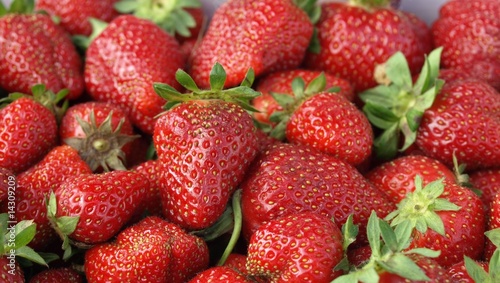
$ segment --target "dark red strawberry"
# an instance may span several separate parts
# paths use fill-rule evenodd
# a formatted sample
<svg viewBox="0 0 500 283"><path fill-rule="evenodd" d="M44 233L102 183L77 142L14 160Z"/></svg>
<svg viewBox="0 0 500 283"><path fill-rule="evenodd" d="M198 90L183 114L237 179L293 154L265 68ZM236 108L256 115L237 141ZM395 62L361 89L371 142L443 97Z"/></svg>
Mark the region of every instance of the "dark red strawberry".
<svg viewBox="0 0 500 283"><path fill-rule="evenodd" d="M350 81L357 92L376 86L374 75L376 66L383 63L391 56L398 51L402 52L408 59L411 72L415 74L419 71L424 61L424 56L428 51L428 44L419 42L423 40L421 33L425 34L429 30L420 20L417 25L413 16L408 17L406 13L401 12L391 7L389 1L351 1L347 3L327 2L321 4L321 17L317 24L320 53L309 52L304 62L308 68L322 70Z"/></svg>
<svg viewBox="0 0 500 283"><path fill-rule="evenodd" d="M441 6L437 20L432 24L432 33L435 46L443 46L443 52L442 63L444 68L453 68L459 70L469 77L478 78L486 81L498 90L500 90L500 59L499 61L500 48L498 44L498 31L500 28L500 23L498 16L500 13L500 3L496 0L475 0L463 2L463 1L452 0L445 3Z"/></svg>
<svg viewBox="0 0 500 283"><path fill-rule="evenodd" d="M67 144L76 149L80 155L90 166L93 172L100 168L106 171L114 169L125 169L126 159L131 152L131 141L138 136L133 136L134 132L128 117L121 108L111 103L90 101L74 105L68 109L60 124L59 131L59 136L63 143Z"/></svg>
<svg viewBox="0 0 500 283"><path fill-rule="evenodd" d="M342 244L342 234L336 223L329 218L312 212L292 214L271 221L257 229L250 239L248 248L247 267L249 274L259 276L264 276L273 282L330 282L338 275L333 269L341 260L343 255Z"/></svg>
<svg viewBox="0 0 500 283"><path fill-rule="evenodd" d="M204 88L209 87L209 75L212 67L217 61L227 69L228 78L224 86L229 87L238 85L244 78L248 68L253 68L256 76L275 71L296 68L301 64L313 34L313 25L306 12L299 7L299 2L307 3L304 1L278 0L265 0L257 2L246 0L229 0L221 5L216 11L211 20L206 33L199 45L195 50L190 61L190 72L197 84ZM318 14L315 8L313 14ZM316 7L314 4L309 7Z"/></svg>
<svg viewBox="0 0 500 283"><path fill-rule="evenodd" d="M202 239L187 233L177 226L157 217L149 217L119 233L115 241L96 245L85 253L85 274L89 282L99 283L112 282L184 283L194 277L196 273L200 272L208 267L209 259L208 247Z"/></svg>
<svg viewBox="0 0 500 283"><path fill-rule="evenodd" d="M24 271L21 268L19 264L15 259L11 260L5 256L1 256L0 259L0 263L1 267L0 272L0 282L3 283L25 283Z"/></svg>
<svg viewBox="0 0 500 283"><path fill-rule="evenodd" d="M49 282L54 283L83 283L83 276L74 269L67 267L62 268L54 268L45 270L38 273L29 280L29 283L45 283Z"/></svg>
<svg viewBox="0 0 500 283"><path fill-rule="evenodd" d="M0 17L0 87L10 92L31 93L32 85L43 84L51 91L58 92L65 88L69 90L68 99L75 99L82 94L84 87L82 72L82 62L69 36L62 27L53 22L50 16L43 14L21 14L17 11ZM18 5L11 5L12 9L20 7L22 1L16 1ZM8 12L4 8L2 12Z"/></svg>
<svg viewBox="0 0 500 283"><path fill-rule="evenodd" d="M102 21L109 22L120 14L115 10L114 5L118 0L103 0L99 1L87 0L66 0L62 1L46 0L37 0L35 7L38 10L42 10L56 17L60 20L60 25L69 33L73 35L83 35L87 36L91 34L92 28L88 18L94 18Z"/></svg>
<svg viewBox="0 0 500 283"><path fill-rule="evenodd" d="M1 205L5 205L5 201L9 200L9 196L10 196L10 200L15 200L15 197L14 199L17 183L16 176L9 170L5 168L1 167L0 168L0 203Z"/></svg>
<svg viewBox="0 0 500 283"><path fill-rule="evenodd" d="M258 151L258 141L254 124L250 115L245 109L250 109L246 102L259 94L248 86L252 84L250 76L244 80L243 85L223 91L226 74L221 65L216 63L211 74L211 90L200 90L189 75L180 69L175 76L191 93L181 94L171 87L163 84L155 84L156 91L168 101L167 106L174 106L159 117L156 124L153 139L161 166L160 187L164 216L170 221L188 230L196 230L206 228L214 223L223 213L230 196L242 180L248 168Z"/></svg>
<svg viewBox="0 0 500 283"><path fill-rule="evenodd" d="M302 146L290 144L277 144L270 147L259 155L249 169L245 179L240 186L243 190L242 197L243 229L244 235L247 239L262 225L276 218L299 212L314 212L333 218L339 227L344 224L350 214L354 214L354 223L359 225L360 234L358 238L358 244L366 243L366 223L372 210L384 217L395 208L394 204L381 192L374 187L352 166L330 155Z"/></svg>
<svg viewBox="0 0 500 283"><path fill-rule="evenodd" d="M85 82L88 92L95 100L110 102L123 108L132 123L146 133L152 133L155 122L155 116L161 112L164 101L154 92L153 83L158 82L169 84L176 88L180 88L175 79L175 72L180 68L184 68L184 60L179 45L175 38L150 21L138 18L131 15L124 15L115 19L108 25L104 29L90 44L86 52L85 75Z"/></svg>
<svg viewBox="0 0 500 283"><path fill-rule="evenodd" d="M234 269L230 267L224 266L216 266L203 271L198 274L191 280L187 283L207 283L211 282L216 283L214 282L221 283L250 283L255 281L247 279L245 275Z"/></svg>

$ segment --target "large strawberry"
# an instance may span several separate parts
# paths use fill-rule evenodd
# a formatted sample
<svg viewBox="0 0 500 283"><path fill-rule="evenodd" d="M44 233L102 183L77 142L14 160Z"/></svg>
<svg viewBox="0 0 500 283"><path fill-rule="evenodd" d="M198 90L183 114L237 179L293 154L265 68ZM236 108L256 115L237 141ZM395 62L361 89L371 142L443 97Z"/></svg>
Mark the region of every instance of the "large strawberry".
<svg viewBox="0 0 500 283"><path fill-rule="evenodd" d="M418 27L414 25L415 19L391 7L389 1L369 1L351 0L346 3L328 2L321 4L322 11L320 20L317 24L320 49L319 53L309 52L304 64L309 68L323 70L350 81L358 92L377 85L374 76L376 66L384 62L391 56L398 51L402 52L408 59L411 72L416 73L423 64L424 56L428 51L429 44L419 44L423 39L420 33L428 33L429 29L419 21Z"/></svg>
<svg viewBox="0 0 500 283"><path fill-rule="evenodd" d="M49 15L41 14L20 14L19 8L24 8L22 3L27 0L17 0L10 6L15 11L8 11L0 4L0 28L0 87L10 92L31 93L31 86L38 84L45 84L50 91L58 92L65 88L69 90L68 99L74 99L81 95L84 89L84 82L81 68L82 62L69 36L64 29L53 22ZM31 8L27 5L26 12L30 12ZM4 12L12 12L5 15Z"/></svg>
<svg viewBox="0 0 500 283"><path fill-rule="evenodd" d="M253 68L257 76L273 71L284 70L298 67L302 61L313 34L313 24L307 13L299 7L311 11L313 20L318 14L313 1L293 0L263 0L258 2L247 0L231 0L222 4L217 10L213 16L206 34L195 50L190 61L190 72L197 84L203 87L209 86L209 74L214 63L218 62L227 68L228 77L225 86L230 87L237 85L241 82L249 68Z"/></svg>
<svg viewBox="0 0 500 283"><path fill-rule="evenodd" d="M499 35L500 23L498 16L500 13L500 3L496 0L478 0L466 1L452 0L445 3L440 9L438 19L432 24L432 34L435 46L444 46L442 62L443 67L457 69L468 76L485 80L500 91L500 51L498 35Z"/></svg>
<svg viewBox="0 0 500 283"><path fill-rule="evenodd" d="M119 233L115 241L94 246L85 255L85 273L88 281L93 283L116 282L184 283L203 270L208 267L209 261L208 247L202 239L187 233L177 226L160 218L151 216Z"/></svg>
<svg viewBox="0 0 500 283"><path fill-rule="evenodd" d="M243 107L250 108L246 102L259 94L249 87L253 77L246 77L241 86L225 90L223 88L226 78L226 73L220 64L216 64L211 73L211 90L201 90L187 73L179 69L176 76L179 80L191 93L181 94L171 87L163 84L155 84L156 91L166 99L172 107L158 118L155 128L153 139L163 173L160 177L160 190L164 215L167 219L187 229L203 229L213 224L224 211L229 198L243 178L258 149L258 141L254 124L250 115Z"/></svg>
<svg viewBox="0 0 500 283"><path fill-rule="evenodd" d="M248 248L247 267L249 274L259 276L265 276L272 282L313 282L318 283L329 282L339 274L334 272L334 268L341 260L343 255L342 234L337 224L329 218L312 212L292 214L273 220L257 229L250 239Z"/></svg>
<svg viewBox="0 0 500 283"><path fill-rule="evenodd" d="M152 133L155 122L155 116L161 112L164 101L155 93L152 84L156 82L167 83L178 89L179 85L175 79L175 72L180 68L184 68L184 60L176 39L148 20L141 19L131 15L122 15L115 19L105 27L100 27L103 31L92 40L86 52L85 74L85 82L88 92L95 100L111 102L125 109L132 123L146 133Z"/></svg>
<svg viewBox="0 0 500 283"><path fill-rule="evenodd" d="M259 155L250 169L241 185L242 191L243 232L247 239L262 225L279 217L298 212L313 212L334 218L336 223L339 227L345 223L350 214L354 214L354 222L360 226L359 245L366 241L366 224L371 210L375 211L381 216L385 216L395 208L393 203L381 192L374 187L352 166L332 156L304 146L289 144L275 144Z"/></svg>

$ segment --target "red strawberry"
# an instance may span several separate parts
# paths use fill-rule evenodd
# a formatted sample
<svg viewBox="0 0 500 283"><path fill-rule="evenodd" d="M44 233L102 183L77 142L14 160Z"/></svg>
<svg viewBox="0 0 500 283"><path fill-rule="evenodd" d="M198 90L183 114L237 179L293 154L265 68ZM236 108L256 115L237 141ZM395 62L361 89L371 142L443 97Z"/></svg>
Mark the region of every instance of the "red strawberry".
<svg viewBox="0 0 500 283"><path fill-rule="evenodd" d="M292 214L273 220L257 229L249 241L247 263L247 269L250 275L264 276L273 282L329 282L339 275L332 270L340 261L343 255L342 244L342 233L335 223L327 217L311 212Z"/></svg>
<svg viewBox="0 0 500 283"><path fill-rule="evenodd" d="M77 151L66 145L54 147L38 164L18 175L17 181L16 198L16 211L15 215L18 220L34 220L37 226L37 232L34 239L31 241L30 246L37 250L44 250L55 240L56 235L47 218L46 201L50 192L55 190L66 180L74 177L91 173L91 169L80 157Z"/></svg>
<svg viewBox="0 0 500 283"><path fill-rule="evenodd" d="M86 52L85 75L85 81L88 92L95 100L111 102L125 109L132 123L146 133L153 133L155 118L162 110L163 100L154 92L152 84L156 82L167 83L179 89L179 85L175 80L175 73L177 69L184 67L184 61L179 45L173 36L168 34L152 22L129 15L123 15L113 20L90 44Z"/></svg>
<svg viewBox="0 0 500 283"><path fill-rule="evenodd" d="M500 23L498 16L500 13L500 3L496 0L474 0L465 2L454 0L448 1L440 8L439 16L432 26L432 33L435 45L444 47L442 61L443 67L448 68L454 68L459 70L468 76L485 80L498 90L500 90L500 48L498 44L498 31L500 28Z"/></svg>
<svg viewBox="0 0 500 283"><path fill-rule="evenodd" d="M475 281L471 278L469 273L467 272L466 265L465 261L460 261L453 265L448 268L447 271L450 277L453 282L468 283L485 282L483 281ZM484 262L477 262L477 263L484 271L488 272L488 263Z"/></svg>
<svg viewBox="0 0 500 283"><path fill-rule="evenodd" d="M200 44L193 53L190 64L190 72L197 84L204 88L209 86L209 75L212 67L216 61L227 68L228 78L224 86L229 87L238 85L244 78L248 68L253 68L257 76L274 71L297 68L303 59L313 33L313 25L306 12L291 0L263 0L258 2L246 0L229 0L221 5L216 11L212 18L207 31Z"/></svg>
<svg viewBox="0 0 500 283"><path fill-rule="evenodd" d="M21 268L18 262L14 259L13 262L8 258L5 256L1 256L0 259L0 263L1 267L0 272L0 282L3 283L25 283L24 271Z"/></svg>
<svg viewBox="0 0 500 283"><path fill-rule="evenodd" d="M497 193L493 198L490 204L490 209L487 221L487 226L486 231L495 230L500 230L500 193ZM497 236L495 241L493 241L490 236L486 241L484 251L484 259L490 261L493 256L495 250L500 250L499 234L494 234Z"/></svg>
<svg viewBox="0 0 500 283"><path fill-rule="evenodd" d="M214 282L221 283L250 283L255 281L247 279L245 275L234 269L230 267L224 266L216 266L205 270L197 275L191 280L187 283L207 283L211 282L216 283Z"/></svg>
<svg viewBox="0 0 500 283"><path fill-rule="evenodd" d="M106 171L113 169L125 169L126 157L131 151L131 141L138 136L133 136L133 130L132 125L124 111L119 107L111 103L91 101L77 104L69 108L62 120L59 129L59 136L62 141L76 149L82 157L90 166L93 171L102 168Z"/></svg>
<svg viewBox="0 0 500 283"><path fill-rule="evenodd" d="M10 200L14 200L13 196L15 192L17 183L16 178L16 176L9 170L5 168L1 167L0 168L0 204L3 205L5 201L9 200L9 196L10 196Z"/></svg>
<svg viewBox="0 0 500 283"><path fill-rule="evenodd" d="M146 193L146 200L144 201L145 205L144 209L148 212L149 215L154 215L161 216L163 212L161 201L160 188L160 177L162 166L158 160L149 160L139 164L130 170L143 174L148 180L150 185L149 189Z"/></svg>
<svg viewBox="0 0 500 283"><path fill-rule="evenodd" d="M309 52L305 60L306 66L312 69L323 70L350 81L357 92L365 90L376 85L374 77L375 67L384 62L391 56L398 51L402 52L408 59L412 74L418 72L424 61L424 54L429 51L426 44L419 43L422 39L420 34L425 32L420 22L417 27L413 18L404 13L390 7L389 1L363 1L363 5L356 1L351 1L347 3L326 2L320 5L322 10L320 21L316 24L318 31L319 43L321 48L319 53Z"/></svg>
<svg viewBox="0 0 500 283"><path fill-rule="evenodd" d="M54 283L83 283L83 276L72 268L65 267L63 268L54 268L45 270L38 273L29 280L29 283L45 283L49 282Z"/></svg>
<svg viewBox="0 0 500 283"><path fill-rule="evenodd" d="M118 0L104 0L99 1L87 0L66 0L62 1L46 0L37 0L35 7L38 10L42 10L48 13L52 16L57 16L60 20L60 25L69 33L73 35L83 35L87 36L91 34L92 28L88 18L95 18L107 22L111 21L120 14L115 10L114 5Z"/></svg>
<svg viewBox="0 0 500 283"><path fill-rule="evenodd" d="M393 203L374 187L352 166L334 157L303 146L288 144L275 144L260 154L254 162L241 185L242 193L243 232L247 239L262 225L276 218L299 212L315 212L335 219L335 223L339 226L345 223L350 214L354 214L354 222L360 226L359 244L366 242L366 224L372 209L382 216L386 215L395 208Z"/></svg>
<svg viewBox="0 0 500 283"><path fill-rule="evenodd" d="M209 260L208 247L203 240L187 233L175 225L157 217L149 217L119 233L115 241L96 245L85 253L85 271L88 281L96 283L105 282L120 282L183 283L190 279L203 270L208 267Z"/></svg>
<svg viewBox="0 0 500 283"><path fill-rule="evenodd" d="M58 139L57 130L57 122L56 117L52 111L40 103L45 92L44 85L39 85L32 88L35 97L24 96L16 99L5 107L0 109L0 143L0 166L10 170L14 173L17 174L27 169L42 159L44 155L56 145Z"/></svg>
<svg viewBox="0 0 500 283"><path fill-rule="evenodd" d="M221 65L216 64L211 74L211 90L200 90L189 75L180 69L175 76L193 93L181 94L168 85L155 84L156 91L166 99L173 107L158 118L155 128L153 139L163 173L160 177L160 190L164 215L168 220L190 230L203 229L213 224L223 213L230 196L242 180L247 169L257 153L258 145L256 130L251 117L240 104L247 108L245 102L258 94L246 85L250 80L245 78L244 85L222 91L226 76L225 72Z"/></svg>
<svg viewBox="0 0 500 283"><path fill-rule="evenodd" d="M81 95L84 89L84 83L81 70L82 62L69 36L63 28L54 23L48 15L40 14L16 14L3 15L0 19L0 87L10 92L31 93L31 86L38 84L45 84L50 91L58 92L65 88L69 90L68 99L74 99Z"/></svg>
<svg viewBox="0 0 500 283"><path fill-rule="evenodd" d="M469 182L473 188L480 190L481 194L480 197L487 211L489 211L489 206L493 200L494 196L500 192L500 169L486 169L484 170L480 170L469 173Z"/></svg>
<svg viewBox="0 0 500 283"><path fill-rule="evenodd" d="M118 233L123 226L128 221L138 208L142 208L145 194L149 186L148 180L140 173L118 170L99 174L92 174L80 175L65 181L56 189L50 199L48 207L48 216L62 237L69 236L70 239L87 244L93 244L105 242ZM68 215L71 219L72 226L70 230L62 221Z"/></svg>

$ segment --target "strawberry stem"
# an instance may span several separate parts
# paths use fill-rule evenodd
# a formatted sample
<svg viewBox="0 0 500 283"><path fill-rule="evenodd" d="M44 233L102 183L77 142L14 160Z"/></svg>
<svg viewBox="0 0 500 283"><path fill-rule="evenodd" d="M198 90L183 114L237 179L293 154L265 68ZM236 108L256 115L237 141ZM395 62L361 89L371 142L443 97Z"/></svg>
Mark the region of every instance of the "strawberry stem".
<svg viewBox="0 0 500 283"><path fill-rule="evenodd" d="M223 266L227 258L232 252L240 236L242 225L242 220L241 203L240 205L241 199L241 189L237 189L233 195L232 201L232 205L234 218L234 227L228 244L217 264L217 266Z"/></svg>

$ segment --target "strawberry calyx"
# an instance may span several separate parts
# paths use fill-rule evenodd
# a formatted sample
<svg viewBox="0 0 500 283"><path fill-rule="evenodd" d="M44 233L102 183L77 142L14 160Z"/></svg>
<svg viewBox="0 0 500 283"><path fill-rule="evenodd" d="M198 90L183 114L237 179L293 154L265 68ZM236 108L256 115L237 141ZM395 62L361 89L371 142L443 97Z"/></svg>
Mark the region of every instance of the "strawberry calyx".
<svg viewBox="0 0 500 283"><path fill-rule="evenodd" d="M295 78L291 83L293 95L276 93L272 92L270 94L282 108L283 110L274 112L270 117L270 121L277 124L270 132L271 136L279 140L284 140L286 126L290 118L293 114L302 104L304 102L317 94L326 92L331 93L335 93L341 90L337 87L333 87L329 89L325 90L326 84L326 77L323 72L315 78L306 86L303 78L299 77Z"/></svg>
<svg viewBox="0 0 500 283"><path fill-rule="evenodd" d="M14 2L13 0L8 8L3 4L5 3L1 2L0 3L0 17L5 15L8 14L32 14L35 8L35 1L33 0L14 0Z"/></svg>
<svg viewBox="0 0 500 283"><path fill-rule="evenodd" d="M362 7L369 10L374 9L387 8L391 7L391 0L349 0L347 4L354 6Z"/></svg>
<svg viewBox="0 0 500 283"><path fill-rule="evenodd" d="M130 135L121 134L121 129L125 120L122 118L116 128L113 131L112 124L112 110L100 126L96 123L94 111L91 111L89 115L89 121L85 121L79 116L75 117L85 134L85 137L74 137L65 139L64 142L76 150L84 161L88 164L92 171L95 171L99 168L103 168L104 171L117 170L126 170L125 162L126 158L125 154L122 149L124 145L141 136L137 135L130 136Z"/></svg>
<svg viewBox="0 0 500 283"><path fill-rule="evenodd" d="M412 76L406 59L401 52L397 52L383 64L377 66L375 70L375 76L380 85L359 94L360 99L364 102L363 111L373 126L383 131L374 141L375 154L382 160L388 160L395 157L398 151L403 151L410 147L416 140L416 135L420 122L425 111L432 106L435 98L444 84L438 77L442 47L434 50L425 58L425 62L417 81L413 84ZM405 141L400 145L401 137Z"/></svg>
<svg viewBox="0 0 500 283"><path fill-rule="evenodd" d="M250 68L247 73L240 86L224 89L224 85L227 77L225 70L220 63L216 63L213 67L210 73L210 89L206 90L200 89L192 78L188 73L181 69L176 72L176 79L182 86L190 92L186 93L181 93L174 88L167 84L161 83L154 83L153 87L156 93L167 101L163 108L167 110L180 103L195 100L221 100L237 104L244 109L251 112L259 111L251 106L250 101L261 94L251 88L255 78L254 70Z"/></svg>
<svg viewBox="0 0 500 283"><path fill-rule="evenodd" d="M106 22L95 18L90 17L88 20L90 23L92 28L92 32L89 36L81 35L76 35L72 36L72 40L75 45L76 46L81 50L85 51L89 46L93 40L99 36L107 27L110 24Z"/></svg>
<svg viewBox="0 0 500 283"><path fill-rule="evenodd" d="M486 231L485 234L496 247L497 247L490 259L488 264L488 268L489 272L486 272L483 267L474 260L464 255L464 259L466 270L470 277L476 282L492 283L496 282L500 282L500 227L492 230Z"/></svg>
<svg viewBox="0 0 500 283"><path fill-rule="evenodd" d="M429 183L424 187L422 183L422 179L418 174L415 178L415 190L407 195L407 196L396 205L397 209L386 216L385 221L391 221L391 226L396 226L405 223L421 233L425 233L429 227L430 228L441 235L445 234L443 221L436 212L439 211L458 211L460 207L443 198L439 198L443 194L445 185L442 178Z"/></svg>
<svg viewBox="0 0 500 283"><path fill-rule="evenodd" d="M194 18L190 13L186 11L186 8L202 8L202 3L198 0L122 0L114 4L115 9L120 12L126 14L131 13L137 17L149 20L157 24L161 28L172 35L180 35L186 37L191 36L190 28L194 28L196 26L196 22Z"/></svg>

